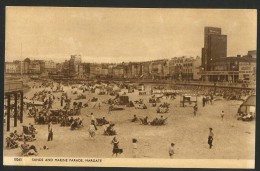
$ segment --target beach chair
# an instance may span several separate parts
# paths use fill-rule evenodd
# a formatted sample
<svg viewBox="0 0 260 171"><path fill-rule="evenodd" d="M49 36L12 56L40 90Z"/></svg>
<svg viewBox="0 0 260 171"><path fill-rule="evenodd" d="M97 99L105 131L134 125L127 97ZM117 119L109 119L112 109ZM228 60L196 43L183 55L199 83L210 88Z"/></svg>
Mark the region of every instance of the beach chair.
<svg viewBox="0 0 260 171"><path fill-rule="evenodd" d="M30 135L33 134L29 129L28 126L23 126L23 133L26 134Z"/></svg>
<svg viewBox="0 0 260 171"><path fill-rule="evenodd" d="M103 124L103 118L96 118L97 127L98 126L102 126Z"/></svg>
<svg viewBox="0 0 260 171"><path fill-rule="evenodd" d="M145 123L144 122L144 119L143 118L139 118L141 124Z"/></svg>
<svg viewBox="0 0 260 171"><path fill-rule="evenodd" d="M6 138L7 148L13 149L18 147L18 144L13 140L9 137Z"/></svg>
<svg viewBox="0 0 260 171"><path fill-rule="evenodd" d="M31 150L24 148L23 147L21 144L20 149L21 147L22 156L28 156L29 155L29 151Z"/></svg>
<svg viewBox="0 0 260 171"><path fill-rule="evenodd" d="M36 141L35 135L32 135L24 134L24 140L30 142L34 141L35 139Z"/></svg>

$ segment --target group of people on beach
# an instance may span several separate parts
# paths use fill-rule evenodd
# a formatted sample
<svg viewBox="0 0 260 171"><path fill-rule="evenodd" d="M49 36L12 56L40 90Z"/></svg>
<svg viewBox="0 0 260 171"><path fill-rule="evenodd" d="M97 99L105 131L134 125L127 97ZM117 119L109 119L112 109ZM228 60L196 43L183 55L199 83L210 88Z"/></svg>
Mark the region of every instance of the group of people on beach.
<svg viewBox="0 0 260 171"><path fill-rule="evenodd" d="M176 90L182 90L182 92L195 92L198 94L203 95L202 102L202 106L205 107L209 102L212 104L214 99L214 95L220 95L225 98L230 97L235 94L239 96L238 97L250 94L253 92L245 90L241 91L225 88L212 88L200 86L176 86ZM67 93L63 93L59 97L58 95L54 95L49 91L44 90L37 92L33 95L32 100L37 100L43 102L42 108L50 112L55 102L60 101L60 106L65 108L67 112L70 111L72 107L72 101ZM28 129L29 133L24 131L22 135L19 135L15 130L8 138L8 146L16 148L18 145L17 141L21 139L24 141L23 148L29 151L33 151L38 154L38 152L35 146L26 144L26 142L35 139L35 135L37 131L33 125L29 125ZM78 117L73 117L69 118L68 115L64 115L62 112L61 123L60 121L61 126L65 126L69 125L72 131L83 126L83 120ZM91 139L95 139L96 133L98 129L97 125L97 121L93 113L89 116L91 117L90 122L88 128L88 134ZM54 82L48 84L46 83L39 84L35 84L31 87L36 88L42 87L47 88L51 88L52 92L54 90L64 90L63 84L57 82L59 89L55 88ZM116 136L114 136L111 142L112 146L113 144L112 156L116 155L123 153L123 149L119 146L119 142ZM106 121L103 122L107 124L102 125L104 130L104 134L110 135L116 135L116 132L114 128L115 124ZM152 123L155 125L159 125L165 121L164 116L154 118L152 121L148 121L148 116L144 117L146 118L141 119L142 124L147 125ZM36 115L40 112L39 108L32 103L28 103L26 107L29 111L29 115ZM53 136L52 119L46 123L48 123L48 136L47 141L53 141ZM214 136L213 132L213 128L209 128L208 143L210 150L213 146L213 140ZM133 137L132 141L133 147L133 156L134 158L138 157L137 139ZM175 151L174 149L175 145L174 143L170 143L168 152L170 158L173 158ZM197 103L193 106L194 116L196 116L198 111L198 107ZM222 110L220 113L221 120L224 120L225 113ZM169 107L168 103L165 102L158 106L163 107ZM139 121L139 120L135 114L131 121L134 122ZM98 104L98 109L102 108L101 107L100 103L96 103ZM138 98L138 102L143 103L143 101ZM85 87L83 92L86 90ZM105 117L102 118L105 120Z"/></svg>

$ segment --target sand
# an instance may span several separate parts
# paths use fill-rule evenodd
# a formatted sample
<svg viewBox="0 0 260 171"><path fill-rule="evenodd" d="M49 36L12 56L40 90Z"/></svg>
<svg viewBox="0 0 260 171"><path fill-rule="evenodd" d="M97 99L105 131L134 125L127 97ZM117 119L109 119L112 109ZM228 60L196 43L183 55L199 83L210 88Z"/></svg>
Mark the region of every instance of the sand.
<svg viewBox="0 0 260 171"><path fill-rule="evenodd" d="M170 108L168 113L164 114L156 114L156 107L152 107L150 103L148 103L149 95L139 95L136 90L134 93L128 93L130 100L137 100L142 98L149 109L136 109L132 107L126 107L121 111L113 111L108 115L108 105L101 103L101 109L98 109L98 105L93 109L95 103L90 102L88 107L82 109L79 117L83 118L84 127L80 129L71 131L69 127L62 127L58 124L53 124L54 140L50 142L47 141L48 128L47 125L34 125L38 131L36 135L37 140L28 144L34 144L39 150L39 156L46 157L86 157L109 158L112 156L112 146L111 142L114 136L107 136L103 135L103 127L98 127L96 139L90 139L88 133L88 127L90 123L90 119L89 114L93 112L96 118L105 116L107 120L115 123L115 128L118 133L117 138L120 143L120 147L125 151L117 157L126 158L132 158L132 138L138 139L138 158L169 158L168 151L171 142L175 143L175 151L174 158L183 159L255 159L255 121L249 122L238 121L236 117L237 110L242 101L228 100L220 100L202 107L202 101L200 96L198 99L198 110L196 118L193 115L193 110L192 106L180 107L180 100L181 96L177 96L176 100L162 99L162 102L170 103ZM148 116L149 120L162 115L168 118L165 126L159 126L141 125L139 122L133 123L129 121L135 113L138 117L142 117ZM97 93L91 93L85 92L87 99L81 101L84 103L93 97L97 97L100 102L115 97L107 95L97 95ZM25 112L24 123L19 124L15 129L11 120L11 131L16 130L21 133L22 131L22 125L34 122L33 118L29 118ZM4 156L21 156L21 149L8 149L4 147ZM214 135L213 148L209 149L207 142L209 127L213 128ZM26 97L31 97L33 93L43 88L32 89L25 94ZM63 89L68 92L71 98L75 99L78 95L72 95L69 86ZM60 108L60 101L56 100L52 108ZM220 113L223 109L225 112L224 121L221 120ZM6 124L4 124L4 138L9 134L6 130ZM49 150L40 150L44 145L48 146ZM54 93L55 96L61 93ZM81 94L82 90L77 93ZM124 90L121 93L128 91Z"/></svg>

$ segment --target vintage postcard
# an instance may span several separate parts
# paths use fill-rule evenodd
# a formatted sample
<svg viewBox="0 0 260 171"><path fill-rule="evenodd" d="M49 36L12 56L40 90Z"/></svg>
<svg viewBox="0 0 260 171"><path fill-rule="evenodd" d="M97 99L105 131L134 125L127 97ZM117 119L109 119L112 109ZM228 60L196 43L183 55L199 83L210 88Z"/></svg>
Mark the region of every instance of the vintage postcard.
<svg viewBox="0 0 260 171"><path fill-rule="evenodd" d="M4 91L4 128L3 164L15 166L68 166L129 167L192 168L255 168L256 70L257 42L257 11L252 9L185 9L163 8L104 8L82 7L24 7L7 6L6 12L5 68Z"/></svg>

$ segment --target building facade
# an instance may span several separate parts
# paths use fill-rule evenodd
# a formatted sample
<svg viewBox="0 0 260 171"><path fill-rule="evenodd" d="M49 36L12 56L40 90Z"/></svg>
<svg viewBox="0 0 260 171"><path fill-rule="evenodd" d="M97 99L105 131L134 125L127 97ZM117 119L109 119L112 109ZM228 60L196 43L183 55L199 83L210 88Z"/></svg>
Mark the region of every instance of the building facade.
<svg viewBox="0 0 260 171"><path fill-rule="evenodd" d="M41 65L40 61L31 61L29 65L28 72L30 74L40 74L41 72Z"/></svg>
<svg viewBox="0 0 260 171"><path fill-rule="evenodd" d="M55 62L51 60L47 60L49 61L44 61L44 72L49 73L56 73L56 67L57 67Z"/></svg>
<svg viewBox="0 0 260 171"><path fill-rule="evenodd" d="M12 62L5 62L5 73L8 74L15 74L19 73L18 66L16 63Z"/></svg>
<svg viewBox="0 0 260 171"><path fill-rule="evenodd" d="M204 46L202 49L202 67L205 71L209 71L210 69L210 65L213 59L214 60L215 60L219 58L226 57L227 55L227 35L222 35L221 32L221 28L211 27L205 27L204 30Z"/></svg>
<svg viewBox="0 0 260 171"><path fill-rule="evenodd" d="M76 77L80 74L79 73L81 62L81 56L79 55L71 55L71 57L69 61L69 75L72 76Z"/></svg>
<svg viewBox="0 0 260 171"><path fill-rule="evenodd" d="M217 59L212 61L210 70L209 71L205 71L202 73L203 75L204 80L206 80L214 82L245 82L249 83L251 82L255 82L256 78L256 58L253 58L249 56L245 56L241 57L242 56L237 56L235 57L226 57Z"/></svg>

